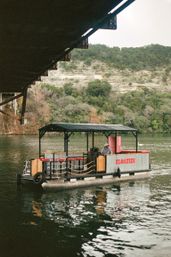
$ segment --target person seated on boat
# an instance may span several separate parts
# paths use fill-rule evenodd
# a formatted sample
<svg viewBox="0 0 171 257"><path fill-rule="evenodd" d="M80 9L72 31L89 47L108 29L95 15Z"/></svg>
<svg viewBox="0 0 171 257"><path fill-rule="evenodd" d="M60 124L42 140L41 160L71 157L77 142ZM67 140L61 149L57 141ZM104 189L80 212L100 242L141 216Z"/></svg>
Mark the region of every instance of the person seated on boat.
<svg viewBox="0 0 171 257"><path fill-rule="evenodd" d="M102 153L99 152L99 148L97 147L93 147L89 149L91 150L89 152L88 150L87 157L87 163L94 161L95 161L95 159Z"/></svg>
<svg viewBox="0 0 171 257"><path fill-rule="evenodd" d="M103 149L101 150L101 154L104 155L106 155L111 154L111 150L108 143L105 143Z"/></svg>
<svg viewBox="0 0 171 257"><path fill-rule="evenodd" d="M91 156L98 157L99 153L100 155L99 148L97 147L92 147L91 149L90 147L90 152L89 153Z"/></svg>
<svg viewBox="0 0 171 257"><path fill-rule="evenodd" d="M99 148L97 147L92 147L91 149L90 147L90 152L94 153L98 153L99 152Z"/></svg>

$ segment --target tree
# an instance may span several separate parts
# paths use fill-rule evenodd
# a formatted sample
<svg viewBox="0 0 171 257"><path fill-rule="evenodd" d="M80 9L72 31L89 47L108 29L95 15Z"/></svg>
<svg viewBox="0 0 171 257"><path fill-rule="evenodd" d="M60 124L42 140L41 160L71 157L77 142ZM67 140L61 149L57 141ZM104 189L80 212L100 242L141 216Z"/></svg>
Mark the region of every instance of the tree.
<svg viewBox="0 0 171 257"><path fill-rule="evenodd" d="M86 92L87 96L100 97L104 97L104 98L108 97L111 91L111 87L112 88L110 84L106 81L96 80L93 81L88 83L88 88L87 86Z"/></svg>
<svg viewBox="0 0 171 257"><path fill-rule="evenodd" d="M66 95L75 96L75 98L78 94L77 89L73 87L72 83L66 83L65 85L64 83L63 90L64 88L64 92Z"/></svg>

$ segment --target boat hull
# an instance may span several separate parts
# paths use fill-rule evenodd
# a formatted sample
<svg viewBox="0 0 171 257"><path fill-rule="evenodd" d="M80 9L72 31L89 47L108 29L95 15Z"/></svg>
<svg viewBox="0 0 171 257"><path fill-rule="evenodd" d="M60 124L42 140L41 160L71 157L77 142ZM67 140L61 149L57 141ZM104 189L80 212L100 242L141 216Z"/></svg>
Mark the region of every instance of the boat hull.
<svg viewBox="0 0 171 257"><path fill-rule="evenodd" d="M50 180L43 183L41 185L44 191L57 191L73 189L85 187L96 186L102 185L113 184L120 182L127 181L131 181L136 180L145 179L150 177L149 171L146 171L142 172L136 173L133 175L126 174L119 176L121 177L115 177L111 175L100 177L102 178L92 177L81 179L71 179L70 181L60 180Z"/></svg>

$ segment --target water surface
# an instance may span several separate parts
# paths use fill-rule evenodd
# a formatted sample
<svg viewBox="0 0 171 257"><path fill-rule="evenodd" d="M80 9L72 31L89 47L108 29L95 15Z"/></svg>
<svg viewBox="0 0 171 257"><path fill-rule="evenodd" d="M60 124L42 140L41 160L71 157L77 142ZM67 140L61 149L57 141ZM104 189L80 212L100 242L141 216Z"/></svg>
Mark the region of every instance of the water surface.
<svg viewBox="0 0 171 257"><path fill-rule="evenodd" d="M170 257L171 249L171 144L171 138L155 137L148 138L144 137L140 137L140 148L151 150L152 170L150 179L136 182L126 182L116 185L105 186L51 193L34 192L24 189L18 189L16 185L16 172L22 169L24 160L33 157L37 157L38 147L38 142L37 137L25 136L0 136L0 257L44 257L83 256L87 257L120 256L130 257L134 256L165 257ZM44 148L51 144L53 148L59 150L63 144L62 139L47 138L44 142ZM85 146L83 138L75 138L71 144L71 149L76 149L79 141L79 148L84 150ZM102 145L103 139L98 138L96 144ZM127 145L131 148L134 143L129 139Z"/></svg>

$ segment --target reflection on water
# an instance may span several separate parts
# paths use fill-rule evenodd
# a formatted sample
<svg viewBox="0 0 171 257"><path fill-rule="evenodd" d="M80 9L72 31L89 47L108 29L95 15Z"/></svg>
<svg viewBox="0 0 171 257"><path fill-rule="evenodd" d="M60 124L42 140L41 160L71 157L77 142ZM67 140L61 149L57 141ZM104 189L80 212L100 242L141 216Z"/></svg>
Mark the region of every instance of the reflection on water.
<svg viewBox="0 0 171 257"><path fill-rule="evenodd" d="M87 257L116 256L130 256L169 257L171 250L171 177L170 173L171 169L171 159L168 159L170 148L166 146L170 146L171 141L158 138L156 140L150 139L142 138L145 148L152 150L152 168L155 167L152 172L151 179L137 182L126 182L114 186L92 187L90 188L52 193L32 192L25 189L21 189L17 190L15 178L16 171L22 167L23 160L30 156L36 155L35 138L23 137L8 137L7 140L1 139L0 144L0 149L4 151L0 155L0 171L1 175L0 180L0 256L5 257L30 257L83 256Z"/></svg>
<svg viewBox="0 0 171 257"><path fill-rule="evenodd" d="M144 181L133 183L124 183L119 186L113 186L94 188L83 190L76 190L54 194L41 194L37 200L31 193L22 194L22 212L26 214L32 213L29 220L23 222L23 224L38 225L39 227L42 220L52 222L57 233L56 240L67 246L76 240L76 244L80 246L79 253L83 256L130 256L145 256L158 256L158 248L160 248L160 254L171 250L170 246L171 234L170 228L171 222L171 211L170 176L154 177L151 181Z"/></svg>

